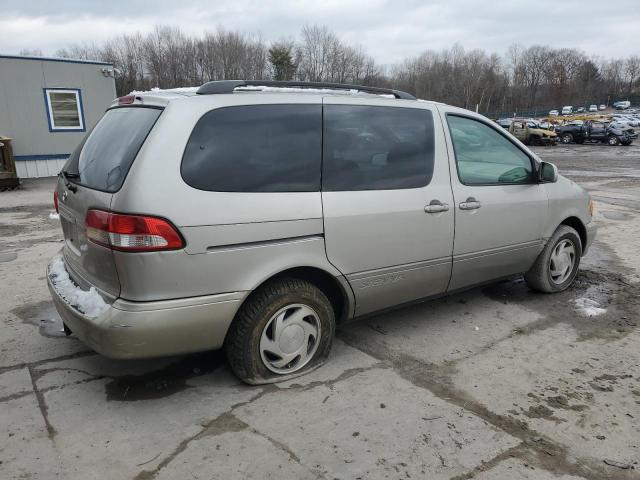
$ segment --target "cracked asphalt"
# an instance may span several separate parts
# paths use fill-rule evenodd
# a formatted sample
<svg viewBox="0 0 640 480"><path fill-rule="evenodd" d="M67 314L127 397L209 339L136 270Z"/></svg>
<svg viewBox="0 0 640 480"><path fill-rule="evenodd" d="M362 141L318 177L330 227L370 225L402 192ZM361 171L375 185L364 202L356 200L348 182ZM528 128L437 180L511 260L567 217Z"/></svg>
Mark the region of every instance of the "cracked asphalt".
<svg viewBox="0 0 640 480"><path fill-rule="evenodd" d="M629 147L574 145L535 149L542 158L557 163L561 172L589 189L597 204L598 238L584 261L574 287L558 295L535 294L518 278L341 326L329 363L306 376L273 386L249 387L234 379L219 352L143 361L113 361L91 352L75 338L65 336L48 294L43 273L47 260L62 246L58 220L50 219L53 179L25 181L22 190L0 193L0 403L0 479L232 479L236 478L355 479L400 478L504 480L640 479L640 214L640 144ZM591 317L580 307L585 301L603 311Z"/></svg>

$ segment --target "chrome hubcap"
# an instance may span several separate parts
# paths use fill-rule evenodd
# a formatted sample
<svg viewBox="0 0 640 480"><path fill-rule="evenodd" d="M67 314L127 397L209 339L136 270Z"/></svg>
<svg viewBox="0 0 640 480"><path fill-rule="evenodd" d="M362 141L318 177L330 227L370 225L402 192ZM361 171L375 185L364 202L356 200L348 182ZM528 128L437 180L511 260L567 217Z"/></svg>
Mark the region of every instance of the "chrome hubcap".
<svg viewBox="0 0 640 480"><path fill-rule="evenodd" d="M282 374L289 374L302 368L312 359L318 347L320 338L320 323L317 313L311 308L302 304L293 304L282 308L268 321L262 333L260 341L260 352L261 358L266 368L275 373Z"/></svg>
<svg viewBox="0 0 640 480"><path fill-rule="evenodd" d="M574 244L569 239L564 239L557 244L554 248L551 255L549 268L552 281L556 284L562 284L569 278L573 270L576 258L576 252Z"/></svg>

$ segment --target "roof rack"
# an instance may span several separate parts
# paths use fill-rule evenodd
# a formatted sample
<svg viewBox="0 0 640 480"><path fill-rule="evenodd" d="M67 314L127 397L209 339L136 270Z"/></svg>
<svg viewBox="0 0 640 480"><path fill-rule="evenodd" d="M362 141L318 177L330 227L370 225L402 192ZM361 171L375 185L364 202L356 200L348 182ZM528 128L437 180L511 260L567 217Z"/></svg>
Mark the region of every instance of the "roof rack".
<svg viewBox="0 0 640 480"><path fill-rule="evenodd" d="M417 100L414 96L408 93L399 90L376 87L336 83L297 81L250 80L222 80L220 81L211 81L204 84L198 89L196 93L202 95L233 93L234 89L239 87L260 86L286 88L316 88L342 90L355 90L367 93L392 95L398 99Z"/></svg>

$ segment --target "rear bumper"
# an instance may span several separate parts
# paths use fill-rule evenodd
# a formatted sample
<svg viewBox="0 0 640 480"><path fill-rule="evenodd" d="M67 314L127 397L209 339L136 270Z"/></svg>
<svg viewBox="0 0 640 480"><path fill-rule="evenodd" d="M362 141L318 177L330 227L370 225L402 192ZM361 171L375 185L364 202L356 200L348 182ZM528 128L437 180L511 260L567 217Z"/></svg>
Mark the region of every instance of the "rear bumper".
<svg viewBox="0 0 640 480"><path fill-rule="evenodd" d="M597 227L596 222L592 221L585 225L586 231L586 242L583 248L582 254L585 255L589 249L592 244L595 237L597 233Z"/></svg>
<svg viewBox="0 0 640 480"><path fill-rule="evenodd" d="M49 289L56 309L69 329L88 346L102 355L112 358L144 358L173 355L220 348L223 344L228 328L247 292L236 292L179 299L148 302L134 302L118 299L108 306L104 312L95 317L88 316L72 305L59 293L50 275L48 266L46 276Z"/></svg>

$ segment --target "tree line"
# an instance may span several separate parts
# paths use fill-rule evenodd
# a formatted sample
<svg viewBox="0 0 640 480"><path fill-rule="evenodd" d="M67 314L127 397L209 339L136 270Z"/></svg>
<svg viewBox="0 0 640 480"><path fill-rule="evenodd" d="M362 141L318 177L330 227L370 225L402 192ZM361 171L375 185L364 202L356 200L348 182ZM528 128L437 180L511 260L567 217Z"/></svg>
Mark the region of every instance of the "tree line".
<svg viewBox="0 0 640 480"><path fill-rule="evenodd" d="M640 56L635 55L624 58L601 58L589 55L577 49L535 45L527 47L517 44L510 46L506 54L488 53L480 49L466 50L458 44L440 51L426 50L418 56L406 58L391 66L380 65L360 46L348 45L326 26L308 25L302 28L298 38L269 42L256 35L222 29L191 37L175 27L158 26L150 33L118 36L100 45L75 44L55 52L58 57L111 61L117 70L116 87L118 95L124 95L134 90L147 90L153 87L166 88L200 85L211 80L238 79L265 79L338 82L398 88L423 98L484 112L514 112L543 106L582 105L610 101L640 94Z"/></svg>

